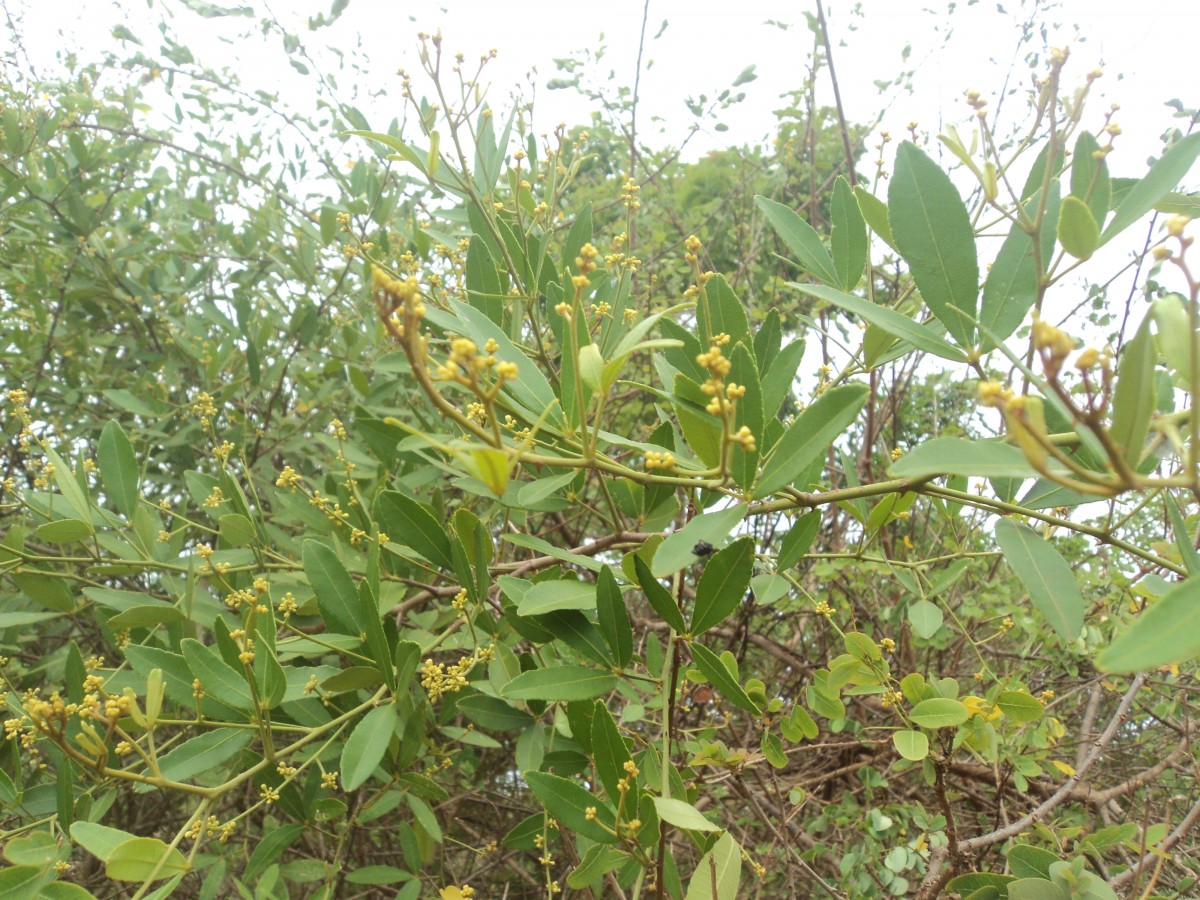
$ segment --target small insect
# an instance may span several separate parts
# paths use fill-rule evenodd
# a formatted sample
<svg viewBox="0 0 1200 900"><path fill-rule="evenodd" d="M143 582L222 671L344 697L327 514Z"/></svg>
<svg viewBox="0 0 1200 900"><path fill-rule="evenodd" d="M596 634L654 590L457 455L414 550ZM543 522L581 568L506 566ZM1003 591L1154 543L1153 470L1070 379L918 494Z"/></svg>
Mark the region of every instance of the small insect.
<svg viewBox="0 0 1200 900"><path fill-rule="evenodd" d="M714 696L714 692L711 686L707 684L697 685L691 692L690 699L696 705L702 705L706 704L712 700Z"/></svg>
<svg viewBox="0 0 1200 900"><path fill-rule="evenodd" d="M705 557L713 553L715 548L707 541L701 540L694 545L692 552L696 557Z"/></svg>

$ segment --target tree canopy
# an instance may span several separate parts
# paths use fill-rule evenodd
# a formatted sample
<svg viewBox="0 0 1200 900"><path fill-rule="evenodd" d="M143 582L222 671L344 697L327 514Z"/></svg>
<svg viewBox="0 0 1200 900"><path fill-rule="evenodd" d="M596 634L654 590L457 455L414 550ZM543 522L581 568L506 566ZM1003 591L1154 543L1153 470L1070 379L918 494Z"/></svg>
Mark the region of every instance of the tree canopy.
<svg viewBox="0 0 1200 900"><path fill-rule="evenodd" d="M537 135L521 106L493 107L481 95L489 54L468 61L422 34L419 71L396 76L404 115L381 124L339 99L292 34L268 17L298 71L318 84L314 113L202 65L176 37L91 62L68 58L53 82L10 65L0 77L0 352L4 381L0 482L1 895L16 897L604 897L732 900L744 896L1087 898L1188 896L1197 880L1195 715L1200 495L1200 297L1186 180L1200 148L1189 108L1150 162L1122 157L1115 111L1093 112L1087 94L1099 73L1075 73L1061 50L1042 60L1019 136L993 134L987 97L969 96L971 122L899 140L818 104L810 84L787 97L772 145L731 147L690 161L635 134L636 95L622 93L591 121ZM831 77L824 21L813 18L814 78ZM1117 236L1146 235L1132 264L1104 252ZM1130 297L1109 290L1116 271L1140 272Z"/></svg>

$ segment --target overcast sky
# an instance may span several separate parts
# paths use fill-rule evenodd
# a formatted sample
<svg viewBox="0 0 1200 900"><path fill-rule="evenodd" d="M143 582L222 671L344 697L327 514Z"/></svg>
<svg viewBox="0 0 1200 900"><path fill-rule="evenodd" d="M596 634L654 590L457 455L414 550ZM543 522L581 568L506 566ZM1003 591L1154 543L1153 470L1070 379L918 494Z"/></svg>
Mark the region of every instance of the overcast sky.
<svg viewBox="0 0 1200 900"><path fill-rule="evenodd" d="M1030 74L1024 57L1045 45L1040 34L1021 44L1021 26L1034 19L1050 45L1071 47L1067 84L1077 84L1089 69L1102 64L1107 74L1098 85L1103 102L1094 104L1093 128L1109 102L1119 102L1131 160L1155 151L1157 137L1172 122L1163 102L1176 96L1192 107L1200 103L1194 39L1200 20L1194 1L1141 0L1135 5L1097 0L928 3L917 0L826 0L835 64L848 119L868 123L886 108L882 126L899 136L914 119L934 135L945 123L969 121L962 91L978 88L995 106L1006 83L1020 92L1000 108L1010 122L1022 118ZM500 52L487 71L493 103L503 103L511 89L537 83L539 126L585 121L590 110L576 91L544 89L559 74L552 60L604 46L606 55L593 71L616 84L632 85L645 4L642 0L611 0L603 4L571 4L548 0L499 3L492 0L445 0L441 3L353 0L334 26L309 33L307 19L329 11L331 0L106 0L70 0L67 4L28 0L7 0L8 8L22 11L30 55L46 69L58 48L78 46L84 59L113 44L111 26L122 21L154 49L154 25L166 9L185 43L209 66L232 65L242 71L244 85L268 87L292 71L282 64L278 37L222 40L254 27L253 17L201 18L187 9L187 3L231 7L243 1L261 13L267 9L302 36L320 61L322 44L332 44L372 64L373 82L386 87L398 66L415 69L415 32L443 30L447 51L463 50L471 60L492 47ZM714 98L751 64L758 79L742 86L748 99L722 116L727 132L707 131L693 140L693 152L762 139L771 132L780 95L803 84L814 40L803 15L816 9L812 1L742 0L735 3L650 1L641 87L643 135L662 129L661 143L679 144L695 121L683 101L704 94ZM914 70L911 92L895 87L881 92L876 83L907 69ZM820 79L822 98L831 101L828 78Z"/></svg>

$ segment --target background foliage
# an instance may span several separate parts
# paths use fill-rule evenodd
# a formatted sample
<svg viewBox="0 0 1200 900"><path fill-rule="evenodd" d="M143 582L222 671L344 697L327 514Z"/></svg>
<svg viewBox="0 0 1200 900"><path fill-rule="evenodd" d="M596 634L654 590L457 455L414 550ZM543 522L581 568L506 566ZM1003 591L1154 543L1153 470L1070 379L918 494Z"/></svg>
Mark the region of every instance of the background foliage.
<svg viewBox="0 0 1200 900"><path fill-rule="evenodd" d="M203 65L166 31L161 45L85 62L69 58L53 83L8 65L2 84L0 311L5 397L0 575L4 697L0 892L12 897L761 896L1185 897L1194 885L1196 579L1198 312L1186 216L1196 198L1175 191L1200 151L1188 109L1152 164L1121 158L1116 121L1085 104L1092 79L1050 54L1019 137L992 135L985 98L971 95L973 137L939 136L959 165L950 180L925 133L864 147L869 129L815 103L811 82L788 97L773 146L733 148L684 164L677 149L645 146L633 129L637 95L576 84L605 111L580 127L532 134L523 109L491 108L477 94L489 56L456 59L436 36L420 38L422 71L396 77L405 113L390 125L370 122L320 74L313 117ZM1110 298L1103 245L1128 228L1147 228L1137 294ZM310 73L299 37L267 18L300 74ZM830 49L814 16L815 80Z"/></svg>

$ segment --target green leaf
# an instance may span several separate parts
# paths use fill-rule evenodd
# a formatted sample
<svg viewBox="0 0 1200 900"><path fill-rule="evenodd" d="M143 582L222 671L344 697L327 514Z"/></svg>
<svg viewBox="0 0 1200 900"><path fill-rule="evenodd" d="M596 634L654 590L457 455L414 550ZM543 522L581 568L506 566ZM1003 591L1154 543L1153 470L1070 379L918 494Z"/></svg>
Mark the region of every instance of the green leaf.
<svg viewBox="0 0 1200 900"><path fill-rule="evenodd" d="M893 733L893 743L898 753L906 759L913 761L920 761L927 757L929 752L929 744L928 737L920 731L902 730Z"/></svg>
<svg viewBox="0 0 1200 900"><path fill-rule="evenodd" d="M342 750L340 766L342 787L346 791L353 791L363 785L371 776L384 757L395 732L399 719L395 703L388 702L368 712L354 727Z"/></svg>
<svg viewBox="0 0 1200 900"><path fill-rule="evenodd" d="M49 877L41 867L20 865L0 869L0 899L5 900L32 900L43 896L39 890L43 882Z"/></svg>
<svg viewBox="0 0 1200 900"><path fill-rule="evenodd" d="M780 541L776 564L777 570L783 570L792 567L806 554L816 536L822 517L821 511L815 510L803 515L796 520Z"/></svg>
<svg viewBox="0 0 1200 900"><path fill-rule="evenodd" d="M102 430L97 449L99 471L105 488L118 510L128 519L137 507L139 492L139 471L132 445L119 423L114 420L108 422Z"/></svg>
<svg viewBox="0 0 1200 900"><path fill-rule="evenodd" d="M226 548L234 548L246 546L252 542L256 535L253 523L246 517L240 514L231 513L220 516L218 520L221 545Z"/></svg>
<svg viewBox="0 0 1200 900"><path fill-rule="evenodd" d="M690 631L693 636L698 636L723 621L739 606L745 597L752 573L754 544L753 538L748 537L741 539L713 555L706 564L696 587L696 596Z"/></svg>
<svg viewBox="0 0 1200 900"><path fill-rule="evenodd" d="M714 824L692 805L681 800L661 797L654 797L653 802L659 818L668 823L682 829L693 831L720 831L720 827Z"/></svg>
<svg viewBox="0 0 1200 900"><path fill-rule="evenodd" d="M56 881L42 886L39 900L97 900L94 895L78 885L66 882Z"/></svg>
<svg viewBox="0 0 1200 900"><path fill-rule="evenodd" d="M142 628L182 621L186 618L177 607L156 605L148 605L130 608L120 613L108 620L108 626L113 629Z"/></svg>
<svg viewBox="0 0 1200 900"><path fill-rule="evenodd" d="M796 378L796 374L805 352L806 342L802 339L790 343L781 349L768 364L760 364L764 416L769 421L777 416L781 407L792 391Z"/></svg>
<svg viewBox="0 0 1200 900"><path fill-rule="evenodd" d="M793 707L785 723L786 723L785 735L793 742L803 739L813 740L820 734L818 727L813 719L806 709L797 702Z"/></svg>
<svg viewBox="0 0 1200 900"><path fill-rule="evenodd" d="M869 388L862 384L846 384L829 389L802 412L788 428L770 452L753 492L753 499L760 499L790 484L823 456L831 444L854 422L868 399Z"/></svg>
<svg viewBox="0 0 1200 900"><path fill-rule="evenodd" d="M1021 325L1037 297L1039 273L1039 262L1034 255L1033 237L1018 223L1014 222L986 276L980 314L980 323L985 335L984 346L988 347L1007 338ZM1059 185L1055 180L1045 212L1046 220L1055 221ZM1043 268L1052 252L1054 235L1049 228L1043 227L1045 234L1041 248ZM1022 207L1031 219L1036 213L1040 191L1022 203Z"/></svg>
<svg viewBox="0 0 1200 900"><path fill-rule="evenodd" d="M756 196L755 202L803 269L824 283L832 285L840 283L834 264L817 233L810 224L788 207L762 196Z"/></svg>
<svg viewBox="0 0 1200 900"><path fill-rule="evenodd" d="M596 583L570 580L541 581L528 589L518 603L517 612L519 616L531 616L558 610L586 610L595 609L597 604L597 588Z"/></svg>
<svg viewBox="0 0 1200 900"><path fill-rule="evenodd" d="M737 343L730 354L731 368L726 383L735 383L744 389L744 393L735 406L734 431L746 428L757 439L764 439L765 421L761 380L752 351L746 343ZM731 469L734 480L743 490L749 490L757 474L760 451L757 445L751 451L740 446L734 447Z"/></svg>
<svg viewBox="0 0 1200 900"><path fill-rule="evenodd" d="M949 889L962 894L964 898L971 896L977 891L991 889L996 892L992 896L998 898L1004 895L998 892L1015 879L1011 876L993 873L968 873L954 878L946 885Z"/></svg>
<svg viewBox="0 0 1200 900"><path fill-rule="evenodd" d="M679 570L698 561L694 548L701 543L706 543L714 547L720 547L730 533L745 517L747 508L743 503L722 510L700 513L680 529L669 535L657 549L654 555L651 570L654 575L660 578L670 576Z"/></svg>
<svg viewBox="0 0 1200 900"><path fill-rule="evenodd" d="M10 613L0 613L0 629L24 627L59 617L63 613L57 612L22 612Z"/></svg>
<svg viewBox="0 0 1200 900"><path fill-rule="evenodd" d="M105 870L107 877L116 881L139 882L163 880L188 871L190 867L182 853L158 839L146 837L134 837L123 842L113 849L107 859Z"/></svg>
<svg viewBox="0 0 1200 900"><path fill-rule="evenodd" d="M1094 851L1098 851L1115 847L1135 839L1138 833L1138 824L1127 822L1100 829L1081 838L1081 842Z"/></svg>
<svg viewBox="0 0 1200 900"><path fill-rule="evenodd" d="M309 539L304 542L302 555L305 574L316 595L317 605L323 620L330 631L356 636L363 632L363 626L359 619L359 603L358 592L353 579L334 550L320 541Z"/></svg>
<svg viewBox="0 0 1200 900"><path fill-rule="evenodd" d="M78 518L86 522L91 522L90 504L84 492L69 466L54 450L47 446L44 450L48 459L54 466L54 479L60 491L70 507L77 514Z"/></svg>
<svg viewBox="0 0 1200 900"><path fill-rule="evenodd" d="M73 841L81 846L102 861L106 862L118 846L135 837L127 832L114 828L94 823L77 821L70 826L69 832Z"/></svg>
<svg viewBox="0 0 1200 900"><path fill-rule="evenodd" d="M1195 546L1192 536L1174 499L1168 492L1164 492L1164 505L1171 523L1176 545L1186 568L1189 576L1200 574L1200 555Z"/></svg>
<svg viewBox="0 0 1200 900"><path fill-rule="evenodd" d="M1030 845L1016 844L1010 848L1007 855L1010 867L1014 876L1023 879L1029 878L1050 879L1050 867L1060 860L1058 856L1048 850Z"/></svg>
<svg viewBox="0 0 1200 900"><path fill-rule="evenodd" d="M1119 635L1108 648L1099 655L1095 664L1104 672L1130 673L1188 661L1200 655L1200 579L1193 577L1173 585L1158 599L1145 609L1128 630Z"/></svg>
<svg viewBox="0 0 1200 900"><path fill-rule="evenodd" d="M1002 518L996 524L995 535L1006 562L1028 590L1034 607L1041 613L1064 641L1073 641L1083 629L1084 602L1077 581L1070 567L1054 547L1026 526Z"/></svg>
<svg viewBox="0 0 1200 900"><path fill-rule="evenodd" d="M618 729L615 721L603 702L597 701L594 707L591 726L591 752L594 759L597 774L609 799L615 801L622 796L619 783L621 779L626 778L625 764L632 761L627 746Z"/></svg>
<svg viewBox="0 0 1200 900"><path fill-rule="evenodd" d="M1007 717L1018 723L1034 721L1041 717L1044 709L1043 704L1031 695L1022 691L1003 691L997 699L997 705Z"/></svg>
<svg viewBox="0 0 1200 900"><path fill-rule="evenodd" d="M866 225L853 191L845 178L839 175L835 182L830 208L832 222L831 243L833 262L839 278L839 284L845 291L850 291L857 285L863 274L868 256L868 241Z"/></svg>
<svg viewBox="0 0 1200 900"><path fill-rule="evenodd" d="M248 684L243 674L231 668L214 648L203 645L197 640L188 638L181 641L181 650L191 672L203 685L207 694L220 702L238 709L247 710L253 708L253 701Z"/></svg>
<svg viewBox="0 0 1200 900"><path fill-rule="evenodd" d="M714 687L722 693L732 704L757 716L761 714L761 709L754 703L718 656L710 650L697 642L693 641L689 645L693 660L704 675Z"/></svg>
<svg viewBox="0 0 1200 900"><path fill-rule="evenodd" d="M574 649L581 655L607 668L611 668L614 662L599 629L581 612L574 610L559 610L536 617L537 625L554 635L555 639Z"/></svg>
<svg viewBox="0 0 1200 900"><path fill-rule="evenodd" d="M625 668L633 657L633 635L627 608L619 586L610 567L604 565L597 579L597 619L600 630L613 655L618 667Z"/></svg>
<svg viewBox="0 0 1200 900"><path fill-rule="evenodd" d="M722 451L720 424L716 417L706 411L705 406L708 400L696 383L682 373L677 373L673 385L674 405L681 429L690 448L708 467L715 467L719 463Z"/></svg>
<svg viewBox="0 0 1200 900"><path fill-rule="evenodd" d="M506 382L504 392L508 393L527 410L533 413L531 421L548 409L548 420L552 425L562 427L565 422L553 389L539 367L530 363L525 353L517 347L503 330L488 318L486 314L458 301L451 300L450 305L461 322L461 329L465 336L474 340L479 347L485 346L490 338L500 346L495 355L497 359L521 364L517 379Z"/></svg>
<svg viewBox="0 0 1200 900"><path fill-rule="evenodd" d="M782 769L787 767L789 763L788 756L784 751L779 737L771 731L764 731L760 743L760 749L768 763L775 769Z"/></svg>
<svg viewBox="0 0 1200 900"><path fill-rule="evenodd" d="M568 886L576 890L583 889L609 872L619 868L632 859L629 854L611 847L596 844L588 848L579 863L570 873L567 878Z"/></svg>
<svg viewBox="0 0 1200 900"><path fill-rule="evenodd" d="M492 731L504 731L521 730L532 724L534 720L528 712L515 708L499 698L483 694L471 694L459 699L456 704L456 709L477 725Z"/></svg>
<svg viewBox="0 0 1200 900"><path fill-rule="evenodd" d="M385 491L380 493L374 505L374 513L381 531L385 532L391 539L410 547L427 560L442 569L453 570L453 564L449 540L443 527L422 504L402 493L394 491Z"/></svg>
<svg viewBox="0 0 1200 900"><path fill-rule="evenodd" d="M394 158L409 162L424 176L428 177L424 159L418 152L397 138L387 134L363 130L350 130L343 134L359 136L383 145L394 151Z"/></svg>
<svg viewBox="0 0 1200 900"><path fill-rule="evenodd" d="M272 864L281 857L285 850L304 833L305 826L297 823L290 823L264 831L253 851L241 875L241 880L250 885Z"/></svg>
<svg viewBox="0 0 1200 900"><path fill-rule="evenodd" d="M701 859L690 881L684 900L737 900L740 880L742 848L729 832L725 832Z"/></svg>
<svg viewBox="0 0 1200 900"><path fill-rule="evenodd" d="M363 624L370 656L391 692L396 689L395 672L392 663L392 650L388 642L381 618L378 601L368 579L364 579L358 585L358 618ZM373 545L377 551L378 543Z"/></svg>
<svg viewBox="0 0 1200 900"><path fill-rule="evenodd" d="M889 222L897 248L909 266L914 280L927 306L964 349L973 347L979 283L979 274L974 234L967 209L948 175L928 155L906 140L899 147L888 195Z"/></svg>
<svg viewBox="0 0 1200 900"><path fill-rule="evenodd" d="M1154 373L1157 356L1150 331L1153 314L1147 313L1134 336L1123 345L1118 364L1118 379L1112 402L1112 420L1110 431L1113 439L1123 451L1123 457L1134 469L1138 465L1144 449L1151 419L1157 409Z"/></svg>
<svg viewBox="0 0 1200 900"><path fill-rule="evenodd" d="M383 683L383 676L379 669L374 666L351 666L340 670L320 682L320 687L328 693L335 694L359 690L365 688L373 688Z"/></svg>
<svg viewBox="0 0 1200 900"><path fill-rule="evenodd" d="M1076 142L1072 155L1070 186L1071 194L1087 202L1095 222L1102 227L1111 207L1112 185L1105 156L1094 136L1088 132L1081 132Z"/></svg>
<svg viewBox="0 0 1200 900"><path fill-rule="evenodd" d="M414 794L408 793L405 798L407 804L414 815L415 819L427 835L436 843L443 843L443 833L436 815L424 800Z"/></svg>
<svg viewBox="0 0 1200 900"><path fill-rule="evenodd" d="M697 313L698 333L702 339L706 336L710 338L722 333L729 335L731 346L735 346L750 334L745 304L736 296L723 275L718 274L707 282L706 288L707 304L702 301L697 304Z"/></svg>
<svg viewBox="0 0 1200 900"><path fill-rule="evenodd" d="M826 286L791 282L790 286L844 309L896 338L906 341L918 349L955 362L965 362L966 357L964 353L945 340L930 328L895 310Z"/></svg>
<svg viewBox="0 0 1200 900"><path fill-rule="evenodd" d="M403 881L407 882L412 880L414 876L406 870L394 866L382 865L373 865L356 869L346 875L346 882L358 885L373 885L392 884Z"/></svg>
<svg viewBox="0 0 1200 900"><path fill-rule="evenodd" d="M38 527L36 533L37 540L56 544L72 543L85 540L94 534L94 529L90 523L81 519L69 518L46 523Z"/></svg>
<svg viewBox="0 0 1200 900"><path fill-rule="evenodd" d="M1069 195L1061 202L1057 227L1057 238L1066 253L1079 260L1089 259L1098 247L1100 238L1099 228L1087 203L1073 195Z"/></svg>
<svg viewBox="0 0 1200 900"><path fill-rule="evenodd" d="M679 633L686 633L686 624L677 603L668 590L657 580L638 553L632 556L637 580L652 607L662 620L668 623L673 630Z"/></svg>
<svg viewBox="0 0 1200 900"><path fill-rule="evenodd" d="M954 437L942 437L926 441L903 456L891 465L888 473L893 477L916 479L945 475L974 476L989 478L1029 478L1037 475L1022 452L1015 446L994 441L977 441Z"/></svg>
<svg viewBox="0 0 1200 900"><path fill-rule="evenodd" d="M51 865L60 859L66 859L70 854L69 848L61 847L53 835L48 831L33 831L23 836L10 838L3 848L3 858L12 865L44 867Z"/></svg>
<svg viewBox="0 0 1200 900"><path fill-rule="evenodd" d="M1112 219L1101 235L1100 245L1105 244L1150 211L1161 198L1174 189L1188 172L1200 153L1200 131L1182 138L1169 148L1151 167L1148 173L1125 194Z"/></svg>
<svg viewBox="0 0 1200 900"><path fill-rule="evenodd" d="M518 502L523 506L534 506L554 495L560 490L573 482L578 475L574 470L558 475L539 479L523 484L520 488L518 494Z"/></svg>
<svg viewBox="0 0 1200 900"><path fill-rule="evenodd" d="M556 546L543 539L530 534L519 533L501 535L503 540L518 546L533 550L541 554L551 556L571 565L599 572L603 564L591 557L577 554Z"/></svg>
<svg viewBox="0 0 1200 900"><path fill-rule="evenodd" d="M554 665L547 668L535 669L521 673L506 684L501 692L505 698L520 700L564 701L585 700L609 693L617 687L618 679L610 673L577 665Z"/></svg>
<svg viewBox="0 0 1200 900"><path fill-rule="evenodd" d="M944 614L938 606L926 600L917 600L910 605L907 613L909 621L917 635L926 640L930 639L942 626L944 619Z"/></svg>
<svg viewBox="0 0 1200 900"><path fill-rule="evenodd" d="M250 731L242 729L217 728L189 739L159 758L159 768L164 777L174 781L184 782L225 763L239 754L253 736Z"/></svg>
<svg viewBox="0 0 1200 900"><path fill-rule="evenodd" d="M549 814L568 829L596 842L610 844L615 842L615 816L611 808L598 797L590 793L578 784L563 777L541 772L525 772L522 777ZM586 811L590 808L595 810L594 819L589 819Z"/></svg>
<svg viewBox="0 0 1200 900"><path fill-rule="evenodd" d="M892 236L887 207L884 202L859 185L853 188L854 194L864 219L871 230L888 244L895 251L896 246Z"/></svg>
<svg viewBox="0 0 1200 900"><path fill-rule="evenodd" d="M959 701L946 698L933 698L916 704L909 713L909 718L916 724L924 728L937 729L957 726L967 721L970 715L969 711L965 705Z"/></svg>

